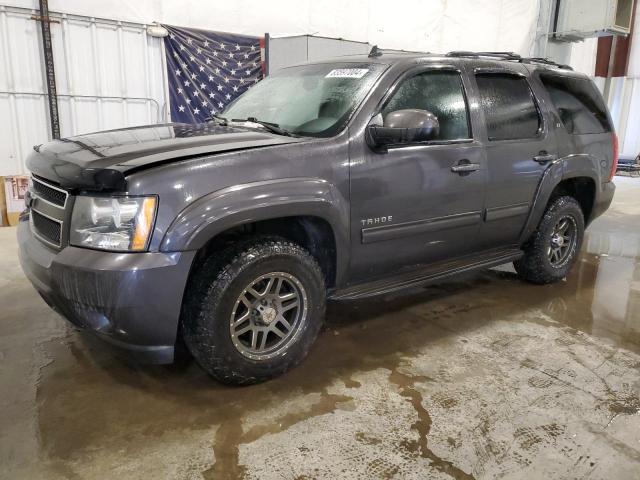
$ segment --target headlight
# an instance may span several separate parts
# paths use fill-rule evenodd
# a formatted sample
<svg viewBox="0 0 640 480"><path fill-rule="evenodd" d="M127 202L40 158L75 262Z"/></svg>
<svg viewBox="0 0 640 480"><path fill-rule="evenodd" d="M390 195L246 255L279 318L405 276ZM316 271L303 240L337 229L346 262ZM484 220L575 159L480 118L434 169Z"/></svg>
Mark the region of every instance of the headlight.
<svg viewBox="0 0 640 480"><path fill-rule="evenodd" d="M147 249L154 221L157 201L155 197L100 197L78 196L75 201L72 215L70 241L71 245L114 251L143 251Z"/></svg>

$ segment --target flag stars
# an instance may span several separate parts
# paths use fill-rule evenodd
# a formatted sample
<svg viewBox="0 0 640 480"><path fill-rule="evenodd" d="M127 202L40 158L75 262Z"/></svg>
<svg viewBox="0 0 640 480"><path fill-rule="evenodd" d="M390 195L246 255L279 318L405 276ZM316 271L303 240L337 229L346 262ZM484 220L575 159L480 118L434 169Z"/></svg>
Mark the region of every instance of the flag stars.
<svg viewBox="0 0 640 480"><path fill-rule="evenodd" d="M225 44L221 42L220 44L220 48L224 50L225 48Z"/></svg>
<svg viewBox="0 0 640 480"><path fill-rule="evenodd" d="M236 70L234 69L230 71L231 75L234 76L235 76L236 72Z"/></svg>
<svg viewBox="0 0 640 480"><path fill-rule="evenodd" d="M177 91L180 95L181 94L183 93L183 89L182 88L178 88Z"/></svg>
<svg viewBox="0 0 640 480"><path fill-rule="evenodd" d="M200 109L196 107L193 112L194 114L198 114L200 111Z"/></svg>
<svg viewBox="0 0 640 480"><path fill-rule="evenodd" d="M201 65L200 67L199 65L199 71L202 72L205 70L205 67Z"/></svg>
<svg viewBox="0 0 640 480"><path fill-rule="evenodd" d="M202 50L199 46L197 49L197 53L200 54L202 53Z"/></svg>
<svg viewBox="0 0 640 480"><path fill-rule="evenodd" d="M190 82L188 80L184 82L184 86L186 87L190 86Z"/></svg>
<svg viewBox="0 0 640 480"><path fill-rule="evenodd" d="M178 108L180 112L184 112L185 111L185 107L182 105L181 104Z"/></svg>
<svg viewBox="0 0 640 480"><path fill-rule="evenodd" d="M249 76L251 73L252 72L248 69L246 70L245 71L246 76Z"/></svg>
<svg viewBox="0 0 640 480"><path fill-rule="evenodd" d="M220 68L216 68L215 71L216 74L219 74L220 72Z"/></svg>
<svg viewBox="0 0 640 480"><path fill-rule="evenodd" d="M209 43L210 42L206 41L205 40L204 45L205 48L209 47Z"/></svg>
<svg viewBox="0 0 640 480"><path fill-rule="evenodd" d="M191 38L189 38L187 42L187 43L191 45L193 43L193 39Z"/></svg>
<svg viewBox="0 0 640 480"><path fill-rule="evenodd" d="M210 91L209 98L213 98L215 97L215 93L211 92Z"/></svg>
<svg viewBox="0 0 640 480"><path fill-rule="evenodd" d="M217 57L218 55L218 51L214 51L213 53L214 57Z"/></svg>
<svg viewBox="0 0 640 480"><path fill-rule="evenodd" d="M223 108L224 104L221 102L219 102L218 105L219 108Z"/></svg>
<svg viewBox="0 0 640 480"><path fill-rule="evenodd" d="M237 43L235 47L236 50L240 50L240 47Z"/></svg>
<svg viewBox="0 0 640 480"><path fill-rule="evenodd" d="M222 63L223 67L227 65L227 64L226 60L223 60Z"/></svg>
<svg viewBox="0 0 640 480"><path fill-rule="evenodd" d="M194 55L190 55L189 57L190 61L194 62L193 61L195 60L195 56Z"/></svg>
<svg viewBox="0 0 640 480"><path fill-rule="evenodd" d="M225 83L229 83L229 78L227 77L225 77L224 80Z"/></svg>
<svg viewBox="0 0 640 480"><path fill-rule="evenodd" d="M209 82L213 82L215 78L213 75L209 75L208 78Z"/></svg>
<svg viewBox="0 0 640 480"><path fill-rule="evenodd" d="M193 96L197 97L200 93L196 90L193 91Z"/></svg>
<svg viewBox="0 0 640 480"><path fill-rule="evenodd" d="M233 52L229 52L229 53L228 55L231 60L232 58L233 60L234 56Z"/></svg>
<svg viewBox="0 0 640 480"><path fill-rule="evenodd" d="M186 102L188 104L192 103L191 102L191 99L188 99L187 97Z"/></svg>
<svg viewBox="0 0 640 480"><path fill-rule="evenodd" d="M233 88L234 92L238 92L238 86L233 86Z"/></svg>
<svg viewBox="0 0 640 480"><path fill-rule="evenodd" d="M226 94L225 97L228 101L229 100L231 99L231 95L230 94Z"/></svg>
<svg viewBox="0 0 640 480"><path fill-rule="evenodd" d="M184 45L180 45L180 47L179 47L181 51L185 50L185 49Z"/></svg>
<svg viewBox="0 0 640 480"><path fill-rule="evenodd" d="M197 74L196 73L192 73L191 76L192 80L193 79L197 78Z"/></svg>
<svg viewBox="0 0 640 480"><path fill-rule="evenodd" d="M250 58L249 57L249 56L246 52L244 55L245 60L246 59Z"/></svg>
<svg viewBox="0 0 640 480"><path fill-rule="evenodd" d="M206 88L206 84L205 83L201 83L200 86L201 89L205 89Z"/></svg>
<svg viewBox="0 0 640 480"><path fill-rule="evenodd" d="M206 58L206 62L209 66L212 62L213 61L209 58Z"/></svg>
<svg viewBox="0 0 640 480"><path fill-rule="evenodd" d="M222 85L218 85L217 87L218 91L224 90L223 89L224 87Z"/></svg>
<svg viewBox="0 0 640 480"><path fill-rule="evenodd" d="M201 105L202 107L206 107L208 104L208 103L206 100L202 102Z"/></svg>
<svg viewBox="0 0 640 480"><path fill-rule="evenodd" d="M255 47L256 49L255 45L251 45L251 51L255 51Z"/></svg>
<svg viewBox="0 0 640 480"><path fill-rule="evenodd" d="M176 71L175 69L175 74L178 76L180 76L182 72L180 71L182 70L177 69Z"/></svg>

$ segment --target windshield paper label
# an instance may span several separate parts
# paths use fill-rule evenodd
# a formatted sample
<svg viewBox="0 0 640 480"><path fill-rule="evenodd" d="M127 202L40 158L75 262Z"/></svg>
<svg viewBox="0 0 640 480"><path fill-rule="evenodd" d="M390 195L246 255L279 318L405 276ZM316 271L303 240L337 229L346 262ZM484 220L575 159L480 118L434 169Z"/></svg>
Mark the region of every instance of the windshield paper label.
<svg viewBox="0 0 640 480"><path fill-rule="evenodd" d="M348 69L335 69L329 72L324 78L361 78L370 70L368 69L346 68Z"/></svg>

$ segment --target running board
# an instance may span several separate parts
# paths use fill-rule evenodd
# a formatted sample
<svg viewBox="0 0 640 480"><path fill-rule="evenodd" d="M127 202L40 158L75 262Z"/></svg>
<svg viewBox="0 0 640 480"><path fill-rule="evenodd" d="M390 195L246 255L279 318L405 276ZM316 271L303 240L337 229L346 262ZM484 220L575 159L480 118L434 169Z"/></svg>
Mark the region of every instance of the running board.
<svg viewBox="0 0 640 480"><path fill-rule="evenodd" d="M333 292L328 296L330 300L356 300L394 292L405 289L443 280L456 275L476 270L489 268L515 261L523 255L523 251L519 249L511 249L488 252L452 262L441 263L400 275L340 289Z"/></svg>

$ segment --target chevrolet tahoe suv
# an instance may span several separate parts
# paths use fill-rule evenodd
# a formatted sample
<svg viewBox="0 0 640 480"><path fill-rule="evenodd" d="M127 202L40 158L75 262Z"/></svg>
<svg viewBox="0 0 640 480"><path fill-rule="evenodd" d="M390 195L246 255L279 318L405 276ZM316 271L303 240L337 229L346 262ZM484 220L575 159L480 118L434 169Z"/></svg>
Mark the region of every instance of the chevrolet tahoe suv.
<svg viewBox="0 0 640 480"><path fill-rule="evenodd" d="M163 124L100 132L56 140L34 147L26 162L33 176L18 231L21 264L27 276L47 303L74 324L145 361L171 363L180 338L204 370L221 381L233 384L255 383L281 374L303 360L322 327L326 299L348 300L395 292L460 273L512 262L521 278L538 285L563 279L576 260L586 226L610 206L615 188L612 179L617 164L617 142L608 111L596 87L586 76L550 61L497 52L452 52L445 55L384 53L375 49L370 54L284 68L260 82L203 125Z"/></svg>

